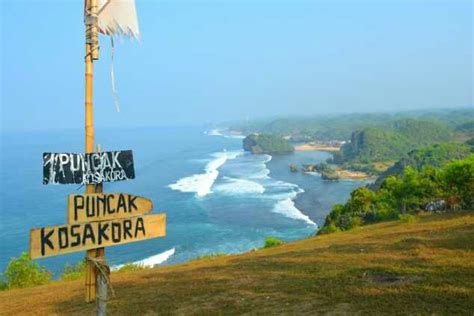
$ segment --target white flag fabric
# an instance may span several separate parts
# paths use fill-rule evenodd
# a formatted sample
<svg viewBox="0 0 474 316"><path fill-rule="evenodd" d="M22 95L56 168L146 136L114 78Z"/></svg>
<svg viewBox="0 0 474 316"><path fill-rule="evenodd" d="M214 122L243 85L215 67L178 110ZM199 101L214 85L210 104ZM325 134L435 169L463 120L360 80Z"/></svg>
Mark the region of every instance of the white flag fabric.
<svg viewBox="0 0 474 316"><path fill-rule="evenodd" d="M98 27L100 32L106 35L113 36L115 35L131 37L139 39L140 35L135 4L135 0L98 0Z"/></svg>

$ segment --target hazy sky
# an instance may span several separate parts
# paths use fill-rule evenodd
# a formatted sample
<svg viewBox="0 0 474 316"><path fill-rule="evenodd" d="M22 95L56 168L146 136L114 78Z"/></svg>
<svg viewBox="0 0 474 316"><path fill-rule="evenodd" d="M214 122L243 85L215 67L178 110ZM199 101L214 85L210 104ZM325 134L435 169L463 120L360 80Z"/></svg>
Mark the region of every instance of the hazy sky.
<svg viewBox="0 0 474 316"><path fill-rule="evenodd" d="M110 44L108 38L101 36L101 59L95 63L95 124L99 127L186 124L290 114L418 109L423 108L473 106L472 23L473 8L470 1L431 2L427 1L269 1L165 1L137 0L137 8L142 36L141 42L124 41L116 45L115 71L122 112L115 112L110 85ZM83 1L41 1L1 0L1 129L42 129L67 127L82 128L84 112L84 46Z"/></svg>

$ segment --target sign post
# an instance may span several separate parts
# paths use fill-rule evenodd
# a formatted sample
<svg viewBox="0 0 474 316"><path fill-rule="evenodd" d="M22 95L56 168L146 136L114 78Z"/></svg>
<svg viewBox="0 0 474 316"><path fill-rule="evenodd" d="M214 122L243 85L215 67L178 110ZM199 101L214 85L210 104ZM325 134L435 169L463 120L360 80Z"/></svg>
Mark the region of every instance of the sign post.
<svg viewBox="0 0 474 316"><path fill-rule="evenodd" d="M30 258L35 259L86 250L85 302L97 301L97 315L105 315L110 270L105 261L105 247L166 236L166 214L148 214L153 208L153 203L149 199L125 193L103 193L103 183L108 182L129 180L135 178L132 150L103 152L99 148L94 153L93 94L93 61L99 59L99 47L98 32L111 36L119 34L138 38L139 34L134 2L107 1L98 11L98 0L84 0L85 44L85 153L43 153L43 184L78 184L85 185L85 194L73 194L68 196L67 224L63 225L30 229Z"/></svg>
<svg viewBox="0 0 474 316"><path fill-rule="evenodd" d="M87 251L86 260L87 264L86 277L86 301L91 302L97 298L96 288L101 290L98 310L105 310L104 292L108 291L102 287L109 282L108 275L109 268L105 262L105 247L165 236L166 232L166 214L146 214L153 210L153 202L146 198L126 193L103 193L103 182L121 181L135 178L133 155L131 150L107 152L102 152L99 145L96 153L75 154L71 153L43 153L43 184L87 184L86 194L69 194L67 201L67 224L64 225L32 229L30 235L30 255L32 259L41 258L80 251ZM88 191L92 186L93 192Z"/></svg>

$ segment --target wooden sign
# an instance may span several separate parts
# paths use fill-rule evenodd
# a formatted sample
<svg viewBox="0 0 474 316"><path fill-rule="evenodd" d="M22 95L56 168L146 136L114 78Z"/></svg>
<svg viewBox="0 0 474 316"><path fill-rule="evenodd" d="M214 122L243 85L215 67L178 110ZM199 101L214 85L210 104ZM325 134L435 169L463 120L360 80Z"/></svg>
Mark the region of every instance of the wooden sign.
<svg viewBox="0 0 474 316"><path fill-rule="evenodd" d="M32 259L41 258L85 250L134 242L158 237L162 237L166 235L166 214L154 214L152 215L140 216L129 218L107 221L37 228L31 230L30 235L30 256Z"/></svg>
<svg viewBox="0 0 474 316"><path fill-rule="evenodd" d="M131 150L124 151L101 152L93 153L43 153L43 184L96 184L104 182L121 181L135 178L135 174L133 160L133 155Z"/></svg>
<svg viewBox="0 0 474 316"><path fill-rule="evenodd" d="M153 204L151 200L142 197L121 193L97 193L93 194L88 194L68 195L68 223L71 224L107 220L122 218L132 217L145 214L153 209Z"/></svg>

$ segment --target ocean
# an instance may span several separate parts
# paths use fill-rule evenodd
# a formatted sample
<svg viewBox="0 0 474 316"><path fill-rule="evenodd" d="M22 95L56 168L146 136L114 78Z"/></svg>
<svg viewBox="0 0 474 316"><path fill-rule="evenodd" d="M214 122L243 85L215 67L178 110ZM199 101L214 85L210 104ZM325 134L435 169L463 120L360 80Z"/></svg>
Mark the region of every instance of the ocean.
<svg viewBox="0 0 474 316"><path fill-rule="evenodd" d="M123 192L150 198L155 206L153 213L163 212L167 213L167 237L105 248L107 261L114 266L135 261L147 265L164 265L180 263L204 255L219 253L239 253L262 247L266 237L273 236L289 241L305 238L315 233L334 203L344 202L355 187L366 185L366 181L323 181L318 174L291 173L288 167L290 163L315 163L323 161L331 156L325 152L297 152L285 155L253 155L242 151L242 138L219 131L195 127L121 129L96 129L96 144L100 144L103 151L133 149L136 176L134 180L104 184L104 192ZM4 270L11 257L15 257L28 250L30 228L66 224L67 194L83 192L84 188L77 185L42 185L42 152L83 152L83 130L65 130L41 132L3 133L1 138L0 201L0 270ZM85 252L80 252L37 260L40 265L44 265L58 276L66 263L75 263L84 258Z"/></svg>

